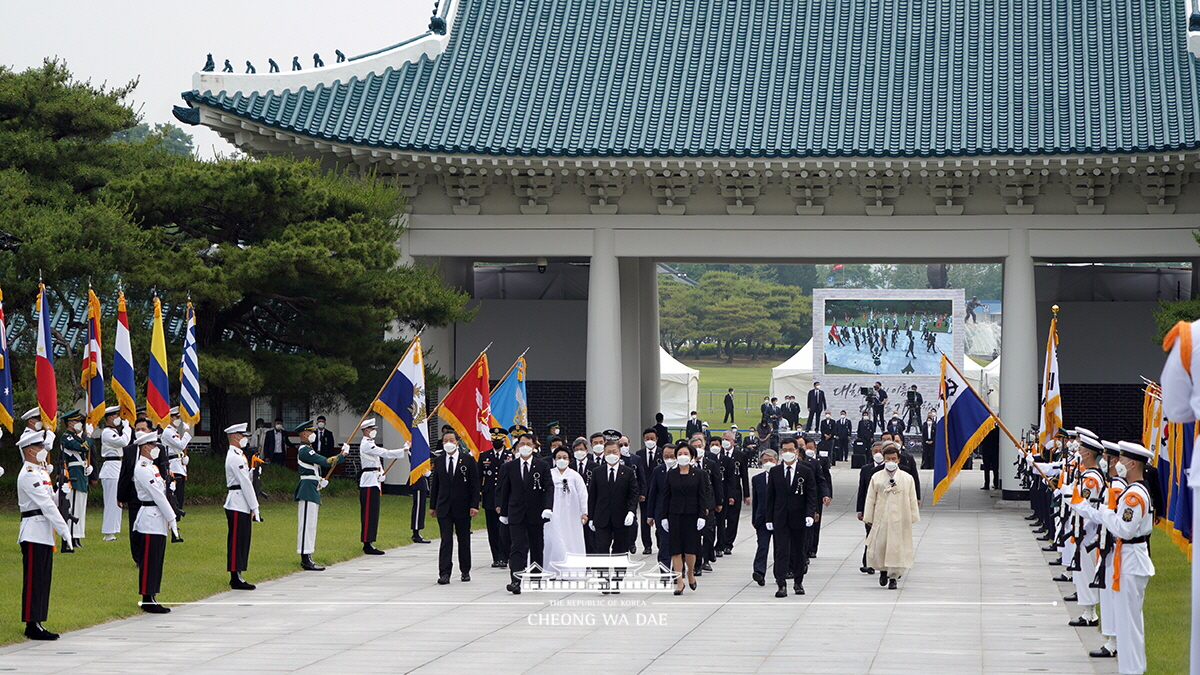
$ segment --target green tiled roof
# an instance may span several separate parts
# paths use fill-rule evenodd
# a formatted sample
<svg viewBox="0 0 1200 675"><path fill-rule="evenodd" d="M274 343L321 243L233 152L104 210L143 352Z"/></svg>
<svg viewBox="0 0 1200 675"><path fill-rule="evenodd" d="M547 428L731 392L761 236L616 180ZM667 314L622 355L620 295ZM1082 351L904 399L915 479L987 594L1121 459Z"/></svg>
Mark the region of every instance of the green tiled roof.
<svg viewBox="0 0 1200 675"><path fill-rule="evenodd" d="M1149 152L1200 148L1197 62L1187 50L1187 0L628 0L459 0L444 52L364 77L282 92L190 91L183 98L267 126L335 142L403 151L517 156L684 157L955 156Z"/></svg>

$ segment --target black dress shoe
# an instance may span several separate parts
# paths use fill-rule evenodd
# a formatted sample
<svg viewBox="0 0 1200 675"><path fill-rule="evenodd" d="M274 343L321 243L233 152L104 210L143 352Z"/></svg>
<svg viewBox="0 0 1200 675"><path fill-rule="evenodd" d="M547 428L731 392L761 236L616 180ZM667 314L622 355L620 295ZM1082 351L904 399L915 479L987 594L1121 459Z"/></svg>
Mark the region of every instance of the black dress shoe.
<svg viewBox="0 0 1200 675"><path fill-rule="evenodd" d="M1031 515L1024 518L1027 521L1032 521L1037 519L1036 513Z"/></svg>
<svg viewBox="0 0 1200 675"><path fill-rule="evenodd" d="M26 637L32 640L52 641L58 639L59 635L46 630L39 622L28 622L24 633Z"/></svg>
<svg viewBox="0 0 1200 675"><path fill-rule="evenodd" d="M888 573L881 572L879 576L879 582L881 587L887 586L888 582Z"/></svg>
<svg viewBox="0 0 1200 675"><path fill-rule="evenodd" d="M727 555L731 555L732 553L732 546L731 546L724 548L724 554Z"/></svg>
<svg viewBox="0 0 1200 675"><path fill-rule="evenodd" d="M894 577L888 580L888 590L897 590L897 581Z"/></svg>
<svg viewBox="0 0 1200 675"><path fill-rule="evenodd" d="M1062 582L1069 583L1073 582L1072 578L1068 577L1064 574L1060 574L1055 577L1051 580L1058 582Z"/></svg>
<svg viewBox="0 0 1200 675"><path fill-rule="evenodd" d="M1098 620L1088 620L1082 617L1078 617L1068 623L1069 626L1078 627L1092 627L1100 625Z"/></svg>
<svg viewBox="0 0 1200 675"><path fill-rule="evenodd" d="M82 545L82 540L80 539L73 539L72 542L72 547L75 548L80 548Z"/></svg>
<svg viewBox="0 0 1200 675"><path fill-rule="evenodd" d="M232 581L230 584L231 589L236 590L255 590L256 586L245 581L241 579L235 580L237 581Z"/></svg>
<svg viewBox="0 0 1200 675"><path fill-rule="evenodd" d="M698 567L693 570L693 575L696 576L702 576L703 572L703 568Z"/></svg>
<svg viewBox="0 0 1200 675"><path fill-rule="evenodd" d="M1039 541L1051 541L1055 538L1050 534L1048 533L1044 535L1036 538Z"/></svg>
<svg viewBox="0 0 1200 675"><path fill-rule="evenodd" d="M450 578L448 574L444 575L440 575L436 583L439 585L448 585L450 582Z"/></svg>
<svg viewBox="0 0 1200 675"><path fill-rule="evenodd" d="M1078 602L1077 593L1073 593L1063 597L1064 601L1071 602Z"/></svg>
<svg viewBox="0 0 1200 675"><path fill-rule="evenodd" d="M1099 650L1091 651L1089 652L1089 656L1095 658L1112 658L1116 657L1116 652L1108 650L1107 646L1102 646Z"/></svg>
<svg viewBox="0 0 1200 675"><path fill-rule="evenodd" d="M758 572L753 572L752 577L755 582L760 586L765 586L765 574Z"/></svg>
<svg viewBox="0 0 1200 675"><path fill-rule="evenodd" d="M469 573L462 573L460 578L462 582L470 582L471 578Z"/></svg>
<svg viewBox="0 0 1200 675"><path fill-rule="evenodd" d="M805 591L803 585L799 583L794 585L793 591L797 595L805 595Z"/></svg>
<svg viewBox="0 0 1200 675"><path fill-rule="evenodd" d="M363 550L364 554L373 555L384 555L385 552L378 549L373 546L372 543L365 543L363 546Z"/></svg>
<svg viewBox="0 0 1200 675"><path fill-rule="evenodd" d="M147 613L160 614L170 613L170 609L158 603L154 596L143 596L143 600L139 603L141 610Z"/></svg>
<svg viewBox="0 0 1200 675"><path fill-rule="evenodd" d="M1057 550L1057 547L1052 545L1047 545L1049 546L1045 546L1041 547L1041 550L1047 552L1051 552Z"/></svg>
<svg viewBox="0 0 1200 675"><path fill-rule="evenodd" d="M1062 565L1061 560L1052 560L1047 563L1050 566L1060 566Z"/></svg>
<svg viewBox="0 0 1200 675"><path fill-rule="evenodd" d="M703 570L708 572L712 572L714 570L713 569L710 563L706 562L702 567Z"/></svg>
<svg viewBox="0 0 1200 675"><path fill-rule="evenodd" d="M311 560L311 555L301 555L301 566L303 570L310 571L324 571L325 567L317 565Z"/></svg>
<svg viewBox="0 0 1200 675"><path fill-rule="evenodd" d="M504 561L494 561L491 565L492 568L504 568L508 566L508 563Z"/></svg>
<svg viewBox="0 0 1200 675"><path fill-rule="evenodd" d="M869 570L871 569L865 566L860 566L860 572L866 574L870 574Z"/></svg>
<svg viewBox="0 0 1200 675"><path fill-rule="evenodd" d="M648 546L643 549L643 555L651 555L652 551L651 547Z"/></svg>
<svg viewBox="0 0 1200 675"><path fill-rule="evenodd" d="M511 583L505 586L507 590L515 595L521 595L521 590L520 585L515 583Z"/></svg>
<svg viewBox="0 0 1200 675"><path fill-rule="evenodd" d="M420 543L425 544L432 543L432 541L427 539L423 538L419 531L414 531L411 540L414 543Z"/></svg>
<svg viewBox="0 0 1200 675"><path fill-rule="evenodd" d="M716 549L715 555L718 559L724 556L724 552L722 549L718 549L717 551Z"/></svg>
<svg viewBox="0 0 1200 675"><path fill-rule="evenodd" d="M786 585L780 585L774 596L777 598L782 598L787 597L787 590Z"/></svg>

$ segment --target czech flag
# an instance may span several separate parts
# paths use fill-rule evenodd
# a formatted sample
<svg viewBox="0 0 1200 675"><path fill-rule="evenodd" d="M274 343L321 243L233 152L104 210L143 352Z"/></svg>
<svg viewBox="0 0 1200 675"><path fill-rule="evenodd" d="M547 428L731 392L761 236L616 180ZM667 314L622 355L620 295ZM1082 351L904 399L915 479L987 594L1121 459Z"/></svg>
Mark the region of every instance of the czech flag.
<svg viewBox="0 0 1200 675"><path fill-rule="evenodd" d="M132 425L136 418L135 390L132 354L130 339L129 324L124 293L120 292L118 302L117 330L111 384L120 409L120 417L127 420Z"/></svg>
<svg viewBox="0 0 1200 675"><path fill-rule="evenodd" d="M182 420L195 429L200 419L200 407L195 313L192 305L189 301L186 308L185 327L185 338L183 351L181 359L180 376L181 380L179 413Z"/></svg>
<svg viewBox="0 0 1200 675"><path fill-rule="evenodd" d="M489 369L486 353L481 353L441 401L439 415L454 429L476 457L483 450L491 447L490 425L491 417L490 402Z"/></svg>
<svg viewBox="0 0 1200 675"><path fill-rule="evenodd" d="M84 347L81 381L85 396L85 416L88 423L94 426L99 425L103 419L105 407L105 392L101 352L101 305L94 291L89 288L86 336L87 341Z"/></svg>
<svg viewBox="0 0 1200 675"><path fill-rule="evenodd" d="M163 428L168 425L170 420L169 409L170 408L164 332L160 298L154 297L154 314L152 328L151 350L146 389L147 415L154 427Z"/></svg>
<svg viewBox="0 0 1200 675"><path fill-rule="evenodd" d="M371 408L398 430L410 445L410 485L422 477L429 468L431 453L428 430L428 417L422 347L418 336L412 343L398 364Z"/></svg>
<svg viewBox="0 0 1200 675"><path fill-rule="evenodd" d="M57 388L54 367L53 345L50 327L50 314L44 284L39 284L39 292L37 301L38 327L35 366L37 397L42 421L45 429L52 431L56 431L58 418L57 407Z"/></svg>
<svg viewBox="0 0 1200 675"><path fill-rule="evenodd" d="M11 369L8 356L7 332L2 303L2 292L0 292L0 424L12 432L13 428L13 408L11 374Z"/></svg>

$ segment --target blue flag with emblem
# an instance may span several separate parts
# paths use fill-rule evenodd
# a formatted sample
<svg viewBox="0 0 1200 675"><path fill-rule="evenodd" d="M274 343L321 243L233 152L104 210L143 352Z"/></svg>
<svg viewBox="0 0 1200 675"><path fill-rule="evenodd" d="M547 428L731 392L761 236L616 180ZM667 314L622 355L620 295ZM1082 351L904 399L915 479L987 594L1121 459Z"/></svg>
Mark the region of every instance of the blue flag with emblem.
<svg viewBox="0 0 1200 675"><path fill-rule="evenodd" d="M953 368L944 354L942 358L940 392L941 416L936 424L934 478L934 505L940 500L971 454L996 426L996 421L987 406L958 370Z"/></svg>
<svg viewBox="0 0 1200 675"><path fill-rule="evenodd" d="M416 337L397 365L389 379L372 405L372 409L399 431L410 445L410 485L422 477L429 468L431 455L427 423L428 419L422 349L419 337Z"/></svg>
<svg viewBox="0 0 1200 675"><path fill-rule="evenodd" d="M490 394L492 425L508 429L515 425L522 425L528 427L528 413L526 393L526 373L527 365L523 353Z"/></svg>

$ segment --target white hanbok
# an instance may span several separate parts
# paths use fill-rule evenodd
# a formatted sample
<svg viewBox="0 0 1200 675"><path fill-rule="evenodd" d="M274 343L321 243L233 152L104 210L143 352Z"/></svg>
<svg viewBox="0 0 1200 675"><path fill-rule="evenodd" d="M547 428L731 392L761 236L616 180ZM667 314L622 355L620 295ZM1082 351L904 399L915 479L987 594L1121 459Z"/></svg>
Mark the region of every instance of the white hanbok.
<svg viewBox="0 0 1200 675"><path fill-rule="evenodd" d="M554 490L554 500L551 518L544 526L544 555L545 571L560 579L576 580L585 578L585 570L581 568L569 568L562 564L570 554L581 556L586 554L583 532L582 516L587 513L588 495L586 484L579 473L569 468L561 471L556 468L551 471Z"/></svg>

